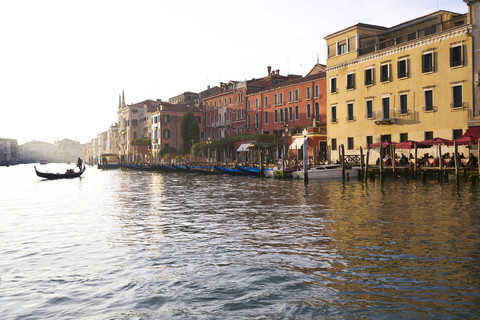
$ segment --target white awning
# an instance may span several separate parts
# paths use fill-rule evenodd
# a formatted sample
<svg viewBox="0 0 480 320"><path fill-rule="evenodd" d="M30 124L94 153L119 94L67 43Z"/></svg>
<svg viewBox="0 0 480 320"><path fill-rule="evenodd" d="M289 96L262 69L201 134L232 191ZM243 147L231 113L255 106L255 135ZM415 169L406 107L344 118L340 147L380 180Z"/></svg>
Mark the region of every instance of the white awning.
<svg viewBox="0 0 480 320"><path fill-rule="evenodd" d="M243 143L245 144L241 144L237 150L237 152L240 152L247 151L248 148L255 145L251 144L252 143Z"/></svg>
<svg viewBox="0 0 480 320"><path fill-rule="evenodd" d="M304 138L296 138L289 147L289 149L301 149L303 145L304 141Z"/></svg>

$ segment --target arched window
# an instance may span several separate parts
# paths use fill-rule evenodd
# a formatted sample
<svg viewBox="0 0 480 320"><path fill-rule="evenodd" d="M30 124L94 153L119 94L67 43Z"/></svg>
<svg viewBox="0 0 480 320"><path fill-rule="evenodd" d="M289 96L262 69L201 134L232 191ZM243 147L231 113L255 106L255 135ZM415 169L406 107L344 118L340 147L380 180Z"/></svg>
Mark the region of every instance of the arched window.
<svg viewBox="0 0 480 320"><path fill-rule="evenodd" d="M295 108L295 119L298 120L299 120L299 108L297 105Z"/></svg>
<svg viewBox="0 0 480 320"><path fill-rule="evenodd" d="M315 105L315 119L316 121L320 121L319 103L317 102Z"/></svg>
<svg viewBox="0 0 480 320"><path fill-rule="evenodd" d="M306 117L309 118L311 117L311 107L309 103L307 106L307 113Z"/></svg>

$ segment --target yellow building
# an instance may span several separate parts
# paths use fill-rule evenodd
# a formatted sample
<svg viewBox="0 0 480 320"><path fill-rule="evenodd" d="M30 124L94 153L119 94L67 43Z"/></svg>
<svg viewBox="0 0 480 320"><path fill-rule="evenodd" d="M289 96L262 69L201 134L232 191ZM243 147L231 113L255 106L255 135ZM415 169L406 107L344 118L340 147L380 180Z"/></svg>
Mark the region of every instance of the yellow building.
<svg viewBox="0 0 480 320"><path fill-rule="evenodd" d="M327 44L327 131L331 160L338 160L340 145L345 145L345 154L359 154L360 147L366 149L368 144L386 140L397 142L409 140L422 140L437 137L448 139L461 137L474 117L472 38L469 34L471 27L468 22L468 15L444 11L439 11L390 28L365 24L358 24L325 37Z"/></svg>

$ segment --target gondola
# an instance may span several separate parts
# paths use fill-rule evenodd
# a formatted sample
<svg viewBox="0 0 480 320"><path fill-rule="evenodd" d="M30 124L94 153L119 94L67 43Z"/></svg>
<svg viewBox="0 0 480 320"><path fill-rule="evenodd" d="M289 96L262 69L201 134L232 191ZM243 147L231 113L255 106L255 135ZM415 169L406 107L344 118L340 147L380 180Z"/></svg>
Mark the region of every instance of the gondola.
<svg viewBox="0 0 480 320"><path fill-rule="evenodd" d="M77 172L60 174L61 173L46 173L37 171L36 167L34 166L37 176L48 179L66 179L80 177L86 169L84 165L82 169L83 170L81 170Z"/></svg>

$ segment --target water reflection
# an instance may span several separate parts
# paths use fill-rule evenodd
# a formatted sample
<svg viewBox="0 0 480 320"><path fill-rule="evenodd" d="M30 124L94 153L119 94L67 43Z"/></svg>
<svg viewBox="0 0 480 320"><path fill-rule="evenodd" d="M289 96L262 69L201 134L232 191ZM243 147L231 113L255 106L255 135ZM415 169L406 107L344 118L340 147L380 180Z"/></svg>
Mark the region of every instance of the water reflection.
<svg viewBox="0 0 480 320"><path fill-rule="evenodd" d="M332 180L317 182L262 180L253 178L88 170L82 179L55 183L39 183L18 168L18 173L0 181L1 190L17 190L0 203L2 244L0 248L0 269L4 271L0 285L0 296L11 297L8 303L0 306L0 314L12 318L39 315L69 318L87 317L96 318L326 318L476 318L480 312L480 244L479 190L466 184L405 181L377 181L364 184L354 180L344 183ZM19 307L27 302L37 307L34 314ZM19 176L24 180L21 187L14 183ZM56 204L52 200L60 196L63 200Z"/></svg>

